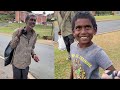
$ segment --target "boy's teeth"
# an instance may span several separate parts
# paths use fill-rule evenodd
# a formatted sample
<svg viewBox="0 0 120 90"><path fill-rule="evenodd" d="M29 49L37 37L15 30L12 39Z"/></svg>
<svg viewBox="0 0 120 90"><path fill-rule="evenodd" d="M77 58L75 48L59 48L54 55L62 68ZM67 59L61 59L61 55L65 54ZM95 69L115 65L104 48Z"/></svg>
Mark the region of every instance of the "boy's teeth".
<svg viewBox="0 0 120 90"><path fill-rule="evenodd" d="M88 37L82 37L80 38L86 39Z"/></svg>

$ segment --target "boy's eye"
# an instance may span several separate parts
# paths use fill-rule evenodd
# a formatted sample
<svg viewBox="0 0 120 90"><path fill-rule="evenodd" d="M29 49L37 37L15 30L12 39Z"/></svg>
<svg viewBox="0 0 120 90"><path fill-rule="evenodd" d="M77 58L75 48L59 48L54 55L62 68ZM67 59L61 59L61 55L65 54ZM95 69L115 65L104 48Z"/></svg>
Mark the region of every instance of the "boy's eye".
<svg viewBox="0 0 120 90"><path fill-rule="evenodd" d="M76 26L76 29L82 29L82 27L80 26Z"/></svg>
<svg viewBox="0 0 120 90"><path fill-rule="evenodd" d="M93 27L89 25L86 25L85 28L87 30L91 29Z"/></svg>
<svg viewBox="0 0 120 90"><path fill-rule="evenodd" d="M77 31L78 29L81 30L83 28L87 30L89 30L93 27L90 25L87 25L83 26L76 26Z"/></svg>

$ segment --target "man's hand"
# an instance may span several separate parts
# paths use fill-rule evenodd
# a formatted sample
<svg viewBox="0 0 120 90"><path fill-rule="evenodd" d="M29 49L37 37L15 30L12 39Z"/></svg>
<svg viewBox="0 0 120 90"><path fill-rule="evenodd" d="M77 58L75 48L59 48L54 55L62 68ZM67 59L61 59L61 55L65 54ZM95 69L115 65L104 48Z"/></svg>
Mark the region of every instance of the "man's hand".
<svg viewBox="0 0 120 90"><path fill-rule="evenodd" d="M37 62L40 61L37 55L33 55L33 59Z"/></svg>

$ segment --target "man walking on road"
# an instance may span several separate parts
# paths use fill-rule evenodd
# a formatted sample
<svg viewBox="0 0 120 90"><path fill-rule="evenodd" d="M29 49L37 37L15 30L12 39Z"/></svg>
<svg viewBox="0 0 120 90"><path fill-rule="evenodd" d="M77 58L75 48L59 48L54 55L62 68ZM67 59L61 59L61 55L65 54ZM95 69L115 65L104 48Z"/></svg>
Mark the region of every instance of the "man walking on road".
<svg viewBox="0 0 120 90"><path fill-rule="evenodd" d="M37 39L37 35L35 31L33 29L35 25L36 21L36 16L32 14L31 14L27 16L25 20L26 26L24 28L20 28L14 32L12 37L11 44L10 44L12 48L14 48L13 58L12 59L13 75L13 79L27 79L28 74L29 70L29 66L31 62L31 55L33 59L37 62L39 61L39 59L37 55L36 55L34 51L35 45Z"/></svg>

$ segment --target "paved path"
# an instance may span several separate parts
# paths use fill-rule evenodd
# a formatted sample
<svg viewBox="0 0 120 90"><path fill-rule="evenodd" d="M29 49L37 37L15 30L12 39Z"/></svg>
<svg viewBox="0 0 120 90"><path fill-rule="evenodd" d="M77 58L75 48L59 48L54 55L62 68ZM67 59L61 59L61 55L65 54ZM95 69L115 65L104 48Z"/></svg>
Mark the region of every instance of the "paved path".
<svg viewBox="0 0 120 90"><path fill-rule="evenodd" d="M0 58L0 79L12 79L12 74L13 76L12 70L12 66L11 65L5 66L4 65L4 60Z"/></svg>
<svg viewBox="0 0 120 90"><path fill-rule="evenodd" d="M44 44L37 43L36 46L35 51L38 56L39 56L40 60L37 64L32 58L32 61L30 67L30 72L35 78L40 79L53 79L54 77L54 49L51 41L49 41ZM1 33L0 38L0 56L4 57L3 56L5 48L10 40L11 40L11 36L2 35ZM45 40L40 41L42 40L39 41L43 43L44 41ZM49 44L50 43L52 44Z"/></svg>

